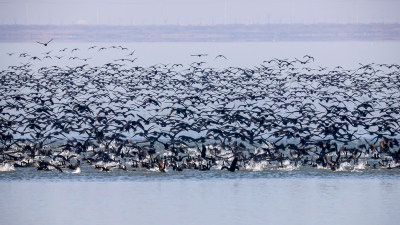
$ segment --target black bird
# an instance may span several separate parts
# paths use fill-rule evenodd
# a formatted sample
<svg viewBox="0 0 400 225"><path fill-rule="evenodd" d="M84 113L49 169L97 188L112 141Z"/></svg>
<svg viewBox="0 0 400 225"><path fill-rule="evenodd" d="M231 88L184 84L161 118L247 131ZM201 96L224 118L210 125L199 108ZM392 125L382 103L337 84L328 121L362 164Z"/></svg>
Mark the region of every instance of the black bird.
<svg viewBox="0 0 400 225"><path fill-rule="evenodd" d="M36 42L45 46L47 46L53 39L53 38L48 41L49 42L44 43L37 41Z"/></svg>
<svg viewBox="0 0 400 225"><path fill-rule="evenodd" d="M217 55L215 58L215 59L220 58L228 59L223 55Z"/></svg>
<svg viewBox="0 0 400 225"><path fill-rule="evenodd" d="M144 168L166 172L169 166L176 171L191 169L206 171L222 162L222 168L233 172L241 166L251 169L260 162L276 167L285 167L285 164L310 168L321 166L336 171L344 161L354 168L357 164L369 161L377 168L386 168L400 162L400 151L397 137L400 131L398 103L400 99L398 93L400 78L398 64L362 65L352 71L338 66L331 69L308 66L314 60L310 55L296 60L274 58L251 68L231 67L219 69L209 67L205 62L194 62L190 64L158 64L146 66L119 63L133 60L123 56L123 46L111 46L120 55L101 65L72 65L80 60L89 61L90 57L68 56L74 63L62 67L51 65L49 59L45 66L34 65L41 58L24 53L14 53L29 62L9 66L0 72L0 142L1 160L6 160L18 166L34 166L44 170L76 168L78 163L73 164L72 157L80 164L101 165L94 168L104 171L111 171L116 167L125 171L130 162L135 169ZM48 51L43 60L54 56ZM202 58L208 54L191 55ZM68 144L55 145L61 141ZM107 48L99 47L97 52ZM44 159L52 159L47 164ZM366 170L374 168L368 165ZM367 135L371 140L364 140Z"/></svg>
<svg viewBox="0 0 400 225"><path fill-rule="evenodd" d="M226 169L231 172L235 172L236 169L239 169L238 165L237 167L238 157L235 157L231 164L230 163L230 167L229 168L225 166L222 167L221 170Z"/></svg>
<svg viewBox="0 0 400 225"><path fill-rule="evenodd" d="M135 52L135 50L134 50L129 54L126 56L132 56Z"/></svg>
<svg viewBox="0 0 400 225"><path fill-rule="evenodd" d="M208 54L193 54L189 56L203 57L208 56Z"/></svg>

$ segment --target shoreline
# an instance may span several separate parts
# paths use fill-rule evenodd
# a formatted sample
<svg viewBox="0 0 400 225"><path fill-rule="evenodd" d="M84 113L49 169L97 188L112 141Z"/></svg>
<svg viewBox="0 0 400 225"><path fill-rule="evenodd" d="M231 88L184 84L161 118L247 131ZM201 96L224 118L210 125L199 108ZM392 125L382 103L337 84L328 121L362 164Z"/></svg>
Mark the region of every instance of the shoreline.
<svg viewBox="0 0 400 225"><path fill-rule="evenodd" d="M60 42L284 42L343 41L400 41L400 24L262 24L252 25L236 24L238 25L188 26L175 25L133 26L80 25L64 25L60 26L56 25L0 25L0 42L5 43L10 42L26 42L42 40L53 38Z"/></svg>

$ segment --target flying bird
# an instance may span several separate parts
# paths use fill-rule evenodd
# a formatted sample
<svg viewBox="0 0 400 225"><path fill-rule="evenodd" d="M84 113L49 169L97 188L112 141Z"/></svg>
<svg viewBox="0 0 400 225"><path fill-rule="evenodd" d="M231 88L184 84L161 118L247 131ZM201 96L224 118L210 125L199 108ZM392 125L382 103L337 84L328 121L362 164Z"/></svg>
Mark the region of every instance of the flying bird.
<svg viewBox="0 0 400 225"><path fill-rule="evenodd" d="M49 42L44 43L37 41L36 42L45 46L47 46L53 39L53 38L48 41Z"/></svg>
<svg viewBox="0 0 400 225"><path fill-rule="evenodd" d="M215 58L215 59L220 58L228 59L223 55L217 55Z"/></svg>
<svg viewBox="0 0 400 225"><path fill-rule="evenodd" d="M209 54L193 54L191 55L189 56L201 57L206 56Z"/></svg>

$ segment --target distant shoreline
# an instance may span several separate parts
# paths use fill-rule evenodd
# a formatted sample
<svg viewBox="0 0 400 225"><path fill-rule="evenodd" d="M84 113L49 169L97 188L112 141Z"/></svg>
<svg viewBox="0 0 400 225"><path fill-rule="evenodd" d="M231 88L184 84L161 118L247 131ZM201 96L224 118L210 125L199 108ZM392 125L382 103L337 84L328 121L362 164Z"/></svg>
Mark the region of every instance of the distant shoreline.
<svg viewBox="0 0 400 225"><path fill-rule="evenodd" d="M0 42L27 42L45 40L53 38L59 42L242 42L304 41L400 41L400 24L261 24L257 25L226 25L204 26L158 25L150 26L117 26L95 25L65 25L61 26L51 25L0 25Z"/></svg>

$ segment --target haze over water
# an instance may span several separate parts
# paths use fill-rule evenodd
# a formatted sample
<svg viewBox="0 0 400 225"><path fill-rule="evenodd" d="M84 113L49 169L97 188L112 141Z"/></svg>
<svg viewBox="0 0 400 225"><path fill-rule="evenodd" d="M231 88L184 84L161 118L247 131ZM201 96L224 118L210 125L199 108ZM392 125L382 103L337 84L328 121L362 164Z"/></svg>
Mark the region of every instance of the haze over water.
<svg viewBox="0 0 400 225"><path fill-rule="evenodd" d="M400 3L394 0L272 0L250 0L246 1L236 0L155 0L144 1L140 0L127 1L123 0L116 1L108 0L97 1L93 0L60 0L55 2L46 0L33 1L27 0L1 0L0 5L0 24L47 25L68 25L72 24L91 25L205 25L228 24L287 24L291 23L306 24L324 24L329 23L333 24L368 23L400 23L400 17L398 11Z"/></svg>
<svg viewBox="0 0 400 225"><path fill-rule="evenodd" d="M126 55L118 51L110 51L100 54L94 54L86 49L93 45L102 46L123 45L130 49L135 50L135 57L139 57L133 65L150 66L160 63L167 64L181 63L187 66L196 59L189 55L204 52L210 56L200 60L206 61L208 66L219 68L226 68L231 66L246 67L251 68L255 66L259 66L264 60L269 60L274 58L294 60L308 54L313 56L316 60L310 65L333 68L337 66L341 66L347 69L354 69L359 67L361 62L363 65L372 63L379 64L385 63L390 64L400 62L400 46L398 41L370 41L366 42L346 41L339 42L226 42L199 42L195 43L189 42L184 43L180 42L132 43L64 43L56 42L44 49L39 44L25 43L0 43L0 50L5 53L0 55L2 62L0 66L4 69L9 66L29 62L29 58L10 57L4 52L27 52L33 55L43 56L42 53L50 51L55 55L64 56L63 60L51 60L35 61L35 66L48 66L48 63L61 66L70 65L78 66L84 64L84 61L75 60L68 60L69 57L76 56L83 58L92 58L87 62L91 65L101 66L108 62ZM82 49L75 53L58 51L64 48L72 49L77 48ZM215 55L224 54L229 60L216 60Z"/></svg>

